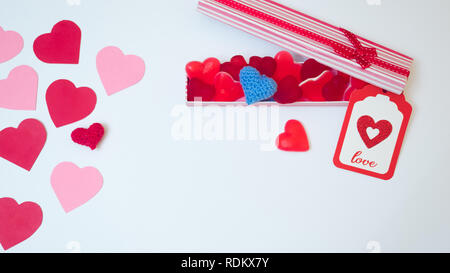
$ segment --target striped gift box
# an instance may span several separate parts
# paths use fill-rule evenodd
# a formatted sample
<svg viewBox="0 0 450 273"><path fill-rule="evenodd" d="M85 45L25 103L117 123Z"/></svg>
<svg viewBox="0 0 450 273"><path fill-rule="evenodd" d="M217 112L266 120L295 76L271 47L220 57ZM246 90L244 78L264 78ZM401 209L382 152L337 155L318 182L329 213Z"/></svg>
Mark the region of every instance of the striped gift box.
<svg viewBox="0 0 450 273"><path fill-rule="evenodd" d="M198 10L204 14L299 54L309 58L313 58L322 63L337 70L397 94L402 94L408 78L413 59L395 51L312 17L270 0L199 0Z"/></svg>

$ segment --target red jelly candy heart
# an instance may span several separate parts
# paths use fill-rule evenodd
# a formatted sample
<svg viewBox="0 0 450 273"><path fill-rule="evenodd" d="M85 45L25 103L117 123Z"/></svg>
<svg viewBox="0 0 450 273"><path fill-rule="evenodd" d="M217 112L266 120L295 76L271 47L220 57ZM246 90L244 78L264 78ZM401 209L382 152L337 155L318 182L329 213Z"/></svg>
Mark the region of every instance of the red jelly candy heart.
<svg viewBox="0 0 450 273"><path fill-rule="evenodd" d="M221 63L220 71L225 72L231 75L235 81L239 81L241 79L239 78L240 70L245 66L247 66L247 63L244 57L240 55L238 55L231 58L230 62L226 62L222 64Z"/></svg>
<svg viewBox="0 0 450 273"><path fill-rule="evenodd" d="M267 77L271 77L275 74L277 64L274 58L270 57L266 57L262 58L257 56L254 56L250 58L250 60L249 65L255 68L259 71L261 75L266 75Z"/></svg>
<svg viewBox="0 0 450 273"><path fill-rule="evenodd" d="M345 92L347 88L349 83L348 81L349 79L344 76L338 74L338 75L334 76L332 80L325 84L322 91L323 97L328 101L339 101L343 100L344 92Z"/></svg>
<svg viewBox="0 0 450 273"><path fill-rule="evenodd" d="M298 84L298 83L297 79L293 76L288 76L279 82L278 86L277 91L274 95L274 100L279 103L282 104L294 103L295 102L301 97L302 93L302 91Z"/></svg>
<svg viewBox="0 0 450 273"><path fill-rule="evenodd" d="M196 61L191 62L186 65L186 72L190 80L195 78L203 81L208 84L214 84L214 79L217 73L220 72L220 62L218 59L214 58L207 58L203 63Z"/></svg>
<svg viewBox="0 0 450 273"><path fill-rule="evenodd" d="M370 84L368 84L368 83L353 77L351 77L350 80L350 85L355 88L357 89L361 89Z"/></svg>
<svg viewBox="0 0 450 273"><path fill-rule="evenodd" d="M309 59L304 62L304 63L302 67L301 76L301 80L303 81L311 78L315 78L322 74L323 72L327 70L331 70L330 68L324 65L317 62L317 61L313 59Z"/></svg>
<svg viewBox="0 0 450 273"><path fill-rule="evenodd" d="M324 71L322 74L315 78L307 79L309 80L304 81L299 85L302 90L302 95L301 100L304 101L325 101L325 97L324 99L322 92L323 88L334 76L332 72L330 71Z"/></svg>
<svg viewBox="0 0 450 273"><path fill-rule="evenodd" d="M275 56L276 66L276 70L273 76L273 79L278 83L282 80L288 76L294 76L299 83L300 81L300 77L302 68L302 64L295 63L293 57L289 52L285 51L281 51Z"/></svg>
<svg viewBox="0 0 450 273"><path fill-rule="evenodd" d="M199 79L195 78L191 79L188 79L187 90L187 100L190 101L194 101L197 97L197 99L201 99L201 101L212 101L214 97L215 93L215 89L214 86L205 83Z"/></svg>
<svg viewBox="0 0 450 273"><path fill-rule="evenodd" d="M104 129L102 125L98 123L93 123L88 129L80 128L74 130L71 135L72 140L76 143L82 145L90 147L93 151L97 146L104 134Z"/></svg>
<svg viewBox="0 0 450 273"><path fill-rule="evenodd" d="M285 126L285 132L279 135L276 141L276 144L279 149L284 151L299 152L304 152L309 150L309 143L307 135L305 130L303 126L299 121L295 120L289 120Z"/></svg>
<svg viewBox="0 0 450 273"><path fill-rule="evenodd" d="M244 92L242 86L239 82L234 81L232 77L227 73L221 72L216 75L215 80L215 94L214 101L225 102L232 102L244 97Z"/></svg>

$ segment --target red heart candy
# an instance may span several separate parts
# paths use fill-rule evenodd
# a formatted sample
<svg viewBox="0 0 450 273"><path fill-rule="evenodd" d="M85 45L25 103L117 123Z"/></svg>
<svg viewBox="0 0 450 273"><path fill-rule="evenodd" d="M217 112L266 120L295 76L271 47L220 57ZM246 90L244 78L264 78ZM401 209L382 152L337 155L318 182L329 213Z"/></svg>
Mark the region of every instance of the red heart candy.
<svg viewBox="0 0 450 273"><path fill-rule="evenodd" d="M275 74L277 64L274 58L270 57L263 57L263 58L256 56L254 56L250 58L249 65L255 68L259 71L261 75L266 75L267 77L271 77Z"/></svg>
<svg viewBox="0 0 450 273"><path fill-rule="evenodd" d="M242 86L239 82L234 81L232 77L227 73L221 72L216 75L215 80L215 96L214 101L225 102L232 102L244 97L244 92Z"/></svg>
<svg viewBox="0 0 450 273"><path fill-rule="evenodd" d="M94 91L87 87L82 87L76 88L74 84L71 81L62 79L54 82L47 88L46 99L48 108L51 118L57 128L80 120L88 116L95 108L97 99Z"/></svg>
<svg viewBox="0 0 450 273"><path fill-rule="evenodd" d="M330 68L324 65L319 63L314 59L309 59L304 62L304 63L302 67L301 76L301 80L303 81L311 78L315 78L322 74L323 72L327 70L331 70Z"/></svg>
<svg viewBox="0 0 450 273"><path fill-rule="evenodd" d="M247 66L248 65L245 59L242 55L236 55L231 58L230 62L235 64L241 67Z"/></svg>
<svg viewBox="0 0 450 273"><path fill-rule="evenodd" d="M26 119L20 123L17 129L10 127L0 131L0 157L1 157L29 171L30 171L42 150L46 142L47 134L45 129L41 122L35 119Z"/></svg>
<svg viewBox="0 0 450 273"><path fill-rule="evenodd" d="M32 202L25 202L19 205L13 198L0 198L0 243L5 250L6 250L24 241L33 235L42 224L43 214L41 207L37 204Z"/></svg>
<svg viewBox="0 0 450 273"><path fill-rule="evenodd" d="M304 81L299 85L302 90L302 96L300 100L305 101L325 101L325 97L324 99L322 92L323 88L334 76L332 72L330 71L324 71L322 74L315 78L308 79Z"/></svg>
<svg viewBox="0 0 450 273"><path fill-rule="evenodd" d="M279 103L284 104L293 103L295 102L301 97L302 91L297 80L294 76L288 76L279 82L278 86L277 91L274 95L274 100Z"/></svg>
<svg viewBox="0 0 450 273"><path fill-rule="evenodd" d="M79 58L81 38L81 30L73 21L63 20L54 25L51 32L41 35L34 40L33 49L37 58L46 63L79 64Z"/></svg>
<svg viewBox="0 0 450 273"><path fill-rule="evenodd" d="M289 53L290 52L285 51L281 51L275 56L276 66L276 70L273 76L273 79L278 83L282 80L288 76L294 76L299 83L300 81L300 77L302 68L302 64L296 63L295 64L293 56Z"/></svg>
<svg viewBox="0 0 450 273"><path fill-rule="evenodd" d="M303 126L299 121L295 120L289 120L285 126L285 132L281 133L276 140L276 144L279 149L284 151L299 152L304 152L309 150L309 141L305 130Z"/></svg>
<svg viewBox="0 0 450 273"><path fill-rule="evenodd" d="M350 80L344 76L338 74L338 75L334 76L329 82L325 84L322 90L323 97L328 101L339 101L343 100L344 93L346 90L349 84L348 80Z"/></svg>
<svg viewBox="0 0 450 273"><path fill-rule="evenodd" d="M207 58L203 63L196 61L191 62L186 65L186 72L190 80L191 79L195 79L193 78L199 79L208 84L214 84L214 79L216 75L216 74L220 72L220 67L221 65L219 60L215 58Z"/></svg>
<svg viewBox="0 0 450 273"><path fill-rule="evenodd" d="M225 63L221 64L220 71L225 72L231 75L235 81L239 81L240 79L240 71L243 67L247 66L247 63L245 59L242 55L237 55L233 57L232 57L230 61Z"/></svg>
<svg viewBox="0 0 450 273"><path fill-rule="evenodd" d="M74 130L71 135L72 140L76 143L82 145L90 147L93 151L97 146L104 134L104 128L101 124L97 123L93 123L88 129L80 128Z"/></svg>
<svg viewBox="0 0 450 273"><path fill-rule="evenodd" d="M368 85L368 83L353 77L351 77L350 80L350 85L355 88L357 89L361 89Z"/></svg>
<svg viewBox="0 0 450 273"><path fill-rule="evenodd" d="M199 79L195 78L191 79L188 79L187 90L187 100L189 101L193 101L196 99L201 99L201 101L212 101L214 98L215 94L215 90L214 86L205 83Z"/></svg>

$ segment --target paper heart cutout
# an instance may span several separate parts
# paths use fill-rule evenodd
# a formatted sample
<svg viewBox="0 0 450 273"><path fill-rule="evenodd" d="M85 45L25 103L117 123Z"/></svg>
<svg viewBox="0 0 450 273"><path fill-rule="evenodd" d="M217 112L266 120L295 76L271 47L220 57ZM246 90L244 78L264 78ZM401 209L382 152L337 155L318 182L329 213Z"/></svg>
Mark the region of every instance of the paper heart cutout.
<svg viewBox="0 0 450 273"><path fill-rule="evenodd" d="M277 91L274 95L273 97L275 101L281 104L286 104L293 103L299 100L299 99L302 95L302 90L299 86L299 82L297 80L294 76L287 76L287 77L280 81L278 85Z"/></svg>
<svg viewBox="0 0 450 273"><path fill-rule="evenodd" d="M268 56L262 58L258 56L252 56L249 62L249 66L251 66L255 68L259 71L261 75L264 75L268 77L273 77L274 74L276 70L277 64L277 63L274 58Z"/></svg>
<svg viewBox="0 0 450 273"><path fill-rule="evenodd" d="M38 204L31 202L25 202L19 205L13 198L0 198L0 243L5 250L7 250L28 239L38 230L42 223L43 217L43 213L41 208Z"/></svg>
<svg viewBox="0 0 450 273"><path fill-rule="evenodd" d="M24 43L23 39L20 34L14 31L4 31L2 27L0 27L0 63L6 62L6 61L10 60L16 56L22 51Z"/></svg>
<svg viewBox="0 0 450 273"><path fill-rule="evenodd" d="M186 67L186 72L190 80L191 79L199 79L204 82L210 85L214 84L216 74L220 72L221 65L219 60L215 58L209 58L202 62L194 61L187 64Z"/></svg>
<svg viewBox="0 0 450 273"><path fill-rule="evenodd" d="M45 128L40 121L33 119L26 119L20 123L17 129L12 127L6 128L0 131L0 157L1 157L22 168L28 171L30 171L42 150L45 144L47 136Z"/></svg>
<svg viewBox="0 0 450 273"><path fill-rule="evenodd" d="M239 81L240 80L239 75L241 69L245 66L247 66L247 63L244 57L240 55L235 55L237 56L232 57L230 61L231 62L226 62L220 65L220 71L230 74L235 81Z"/></svg>
<svg viewBox="0 0 450 273"><path fill-rule="evenodd" d="M57 128L76 122L88 116L95 108L97 100L95 92L91 89L87 87L82 87L76 88L74 84L68 80L62 79L54 82L48 87L46 95L47 106L52 120Z"/></svg>
<svg viewBox="0 0 450 273"><path fill-rule="evenodd" d="M313 78L303 81L299 86L302 90L302 95L301 100L304 101L325 101L325 99L322 92L323 88L334 76L332 72L330 71L324 71L322 74L315 78Z"/></svg>
<svg viewBox="0 0 450 273"><path fill-rule="evenodd" d="M302 69L302 64L296 63L295 64L293 56L288 52L286 51L281 51L275 56L276 66L276 70L273 76L273 79L278 83L282 80L288 76L293 76L297 79L296 80L300 82L300 78Z"/></svg>
<svg viewBox="0 0 450 273"><path fill-rule="evenodd" d="M38 75L34 69L25 65L17 67L10 71L8 78L0 81L0 108L5 108L15 110L36 110L36 101L38 89Z"/></svg>
<svg viewBox="0 0 450 273"><path fill-rule="evenodd" d="M342 101L344 96L344 93L347 89L349 85L349 79L344 76L338 74L338 75L334 76L330 81L323 86L322 93L323 97L328 101Z"/></svg>
<svg viewBox="0 0 450 273"><path fill-rule="evenodd" d="M67 20L63 20L54 25L50 33L43 34L36 38L33 45L33 49L37 58L46 63L71 64L78 64L79 62L80 47L81 41L81 30L74 22Z"/></svg>
<svg viewBox="0 0 450 273"><path fill-rule="evenodd" d="M359 118L357 124L358 131L362 139L366 146L370 149L374 147L389 137L393 130L392 125L389 121L385 120L381 120L375 123L372 117L366 115ZM379 133L374 137L369 137L367 130L370 128L379 130Z"/></svg>
<svg viewBox="0 0 450 273"><path fill-rule="evenodd" d="M187 88L187 100L190 101L200 100L203 101L213 101L215 94L215 86L211 85L205 83L199 79L195 78L191 79L188 79Z"/></svg>
<svg viewBox="0 0 450 273"><path fill-rule="evenodd" d="M309 141L305 130L301 122L294 120L289 120L285 126L285 132L281 133L278 137L276 141L277 146L280 150L294 152L304 152L309 150Z"/></svg>
<svg viewBox="0 0 450 273"><path fill-rule="evenodd" d="M233 102L243 97L244 97L244 92L242 86L239 82L233 80L232 76L225 72L219 72L215 78L215 94L214 101L223 102Z"/></svg>
<svg viewBox="0 0 450 273"><path fill-rule="evenodd" d="M54 169L51 175L51 184L53 189L65 212L67 213L81 206L93 198L101 189L103 185L103 178L101 174L95 167L78 168L74 163L68 162L64 162L57 165Z"/></svg>
<svg viewBox="0 0 450 273"><path fill-rule="evenodd" d="M78 128L73 131L71 135L72 140L76 143L81 145L90 147L92 151L96 148L98 144L101 140L104 134L104 127L99 123L94 123L87 129L82 128Z"/></svg>
<svg viewBox="0 0 450 273"><path fill-rule="evenodd" d="M307 59L303 64L301 74L301 81L304 81L311 78L315 78L322 74L324 73L322 72L329 70L331 71L331 68L322 64L318 62L314 59Z"/></svg>
<svg viewBox="0 0 450 273"><path fill-rule="evenodd" d="M141 58L135 55L124 55L122 51L116 47L111 46L103 48L97 55L96 62L97 70L106 92L109 96L125 89L139 82L144 77L145 71L145 63Z"/></svg>
<svg viewBox="0 0 450 273"><path fill-rule="evenodd" d="M241 70L240 75L240 81L243 88L246 99L247 104L250 105L255 103L261 101L271 98L275 93L277 89L277 83L272 79L260 74L257 69L250 66L246 66Z"/></svg>

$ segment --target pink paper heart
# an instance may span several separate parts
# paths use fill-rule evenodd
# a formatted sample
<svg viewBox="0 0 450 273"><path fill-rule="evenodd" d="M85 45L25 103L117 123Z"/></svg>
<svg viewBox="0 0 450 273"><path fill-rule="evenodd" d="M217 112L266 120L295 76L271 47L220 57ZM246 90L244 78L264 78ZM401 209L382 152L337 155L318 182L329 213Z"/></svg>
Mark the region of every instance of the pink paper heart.
<svg viewBox="0 0 450 273"><path fill-rule="evenodd" d="M38 74L34 69L25 65L17 67L10 71L8 78L0 81L0 108L5 108L15 110L36 110L36 102L38 87Z"/></svg>
<svg viewBox="0 0 450 273"><path fill-rule="evenodd" d="M145 63L140 57L133 55L124 55L120 49L116 47L111 46L103 48L98 54L96 58L97 70L102 82L108 96L123 90L139 82L143 78L145 71Z"/></svg>
<svg viewBox="0 0 450 273"><path fill-rule="evenodd" d="M99 192L103 185L103 178L100 172L95 167L78 168L74 163L68 162L64 162L57 165L54 169L51 176L51 184L57 197L66 213L67 213L79 207L87 202L95 196Z"/></svg>
<svg viewBox="0 0 450 273"><path fill-rule="evenodd" d="M0 63L2 63L7 61L13 58L19 54L23 48L24 43L23 39L20 34L14 31L4 31L0 26Z"/></svg>

